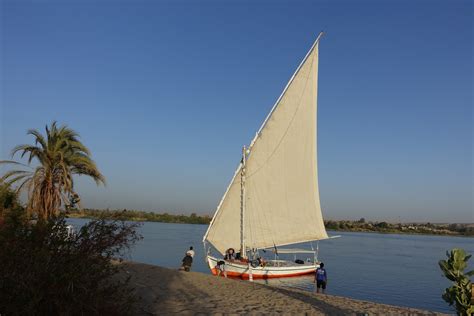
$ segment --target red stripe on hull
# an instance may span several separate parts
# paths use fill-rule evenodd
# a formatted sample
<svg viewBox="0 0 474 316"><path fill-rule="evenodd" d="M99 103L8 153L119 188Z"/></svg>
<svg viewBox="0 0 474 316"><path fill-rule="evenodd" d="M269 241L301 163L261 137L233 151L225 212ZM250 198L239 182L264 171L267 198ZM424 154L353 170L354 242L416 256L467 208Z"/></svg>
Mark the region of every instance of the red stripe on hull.
<svg viewBox="0 0 474 316"><path fill-rule="evenodd" d="M314 271L306 271L304 272L292 273L288 274L272 275L262 274L264 275L257 274L253 274L253 279L259 279L280 278L293 277L311 274L314 274ZM241 274L241 273L231 271L227 271L227 275L228 277L244 279L246 280L249 279L249 274L245 273ZM213 275L217 275L217 269L214 268L210 270ZM220 276L224 277L224 273L220 273L222 274Z"/></svg>

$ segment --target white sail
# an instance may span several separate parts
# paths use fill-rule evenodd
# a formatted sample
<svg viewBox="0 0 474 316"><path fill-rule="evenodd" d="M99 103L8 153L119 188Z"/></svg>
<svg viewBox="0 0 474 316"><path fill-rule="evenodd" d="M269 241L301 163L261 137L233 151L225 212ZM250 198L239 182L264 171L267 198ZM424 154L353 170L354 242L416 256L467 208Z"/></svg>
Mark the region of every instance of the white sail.
<svg viewBox="0 0 474 316"><path fill-rule="evenodd" d="M240 232L241 228L240 224L241 208L241 179L240 175L241 167L241 163L237 169L225 194L219 205L215 214L203 239L205 241L209 241L217 250L223 254L229 248L239 249L240 245Z"/></svg>
<svg viewBox="0 0 474 316"><path fill-rule="evenodd" d="M246 164L246 202L244 227L246 248L265 248L327 238L320 207L319 192L317 177L317 156L316 133L318 60L318 40L313 46L292 78L251 145ZM224 197L204 238L223 254L227 248L240 249L240 165Z"/></svg>

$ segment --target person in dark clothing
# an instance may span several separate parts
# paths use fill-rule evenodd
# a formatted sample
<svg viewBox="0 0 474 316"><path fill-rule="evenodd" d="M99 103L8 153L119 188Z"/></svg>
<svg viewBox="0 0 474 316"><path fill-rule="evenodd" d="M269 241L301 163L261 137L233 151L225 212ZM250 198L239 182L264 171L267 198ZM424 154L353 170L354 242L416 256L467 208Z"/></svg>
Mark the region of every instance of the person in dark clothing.
<svg viewBox="0 0 474 316"><path fill-rule="evenodd" d="M181 270L183 270L187 272L189 272L191 268L193 261L193 257L187 254L186 255L182 261L182 265Z"/></svg>
<svg viewBox="0 0 474 316"><path fill-rule="evenodd" d="M222 273L226 279L227 277L227 273L225 269L225 261L221 260L219 262L218 260L216 267L215 267L217 274L215 275L220 276Z"/></svg>
<svg viewBox="0 0 474 316"><path fill-rule="evenodd" d="M317 288L317 293L321 292L320 291L320 288L322 288L322 292L324 295L327 283L327 273L325 268L324 267L324 263L321 263L319 268L316 269L315 276L315 281Z"/></svg>
<svg viewBox="0 0 474 316"><path fill-rule="evenodd" d="M236 259L235 250L233 248L229 248L226 252L224 258L224 260L234 260Z"/></svg>

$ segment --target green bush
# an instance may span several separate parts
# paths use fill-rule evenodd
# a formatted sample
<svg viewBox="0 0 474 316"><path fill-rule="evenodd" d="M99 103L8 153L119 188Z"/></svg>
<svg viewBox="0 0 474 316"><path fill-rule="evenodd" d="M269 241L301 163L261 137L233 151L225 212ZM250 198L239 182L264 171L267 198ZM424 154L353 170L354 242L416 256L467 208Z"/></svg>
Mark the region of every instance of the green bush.
<svg viewBox="0 0 474 316"><path fill-rule="evenodd" d="M17 195L8 185L3 183L0 180L0 217L3 217L6 212L11 209L20 207L20 203L19 203Z"/></svg>
<svg viewBox="0 0 474 316"><path fill-rule="evenodd" d="M453 282L452 286L446 289L442 297L450 306L455 305L458 315L469 315L474 314L474 305L471 304L472 291L471 282L469 277L474 275L474 270L465 273L464 271L467 267L467 263L471 255L467 255L464 250L456 248L446 253L448 260L440 260L439 265L444 274L449 280Z"/></svg>
<svg viewBox="0 0 474 316"><path fill-rule="evenodd" d="M26 220L23 212L9 212L0 228L0 315L64 315L133 314L137 299L133 290L129 286L129 279L122 276L120 265L114 264L111 260L123 256L134 243L141 238L136 231L137 224L129 224L124 222L99 220L89 222L73 235L69 235L64 217L54 217L48 220L32 223Z"/></svg>

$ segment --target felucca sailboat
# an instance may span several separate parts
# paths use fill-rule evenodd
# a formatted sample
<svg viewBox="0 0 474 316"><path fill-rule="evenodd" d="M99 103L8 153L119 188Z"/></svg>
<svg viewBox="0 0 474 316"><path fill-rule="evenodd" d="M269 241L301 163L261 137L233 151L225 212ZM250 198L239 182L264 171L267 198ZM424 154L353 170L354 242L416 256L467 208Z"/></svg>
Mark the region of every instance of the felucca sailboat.
<svg viewBox="0 0 474 316"><path fill-rule="evenodd" d="M317 117L318 46L322 34L321 32L290 80L248 147L243 147L241 161L223 197L203 238L208 264L213 274L218 274L217 266L224 265L227 275L245 278L262 278L285 277L313 273L319 265L317 258L317 250L283 249L277 247L329 238L325 229L320 205L317 170L317 147L316 143ZM306 260L280 260L278 255L283 253L312 253L313 257ZM212 255L210 245L222 255L229 253L229 249L236 249L239 257L226 260ZM257 259L260 251L269 251L276 252L274 259L263 262Z"/></svg>

